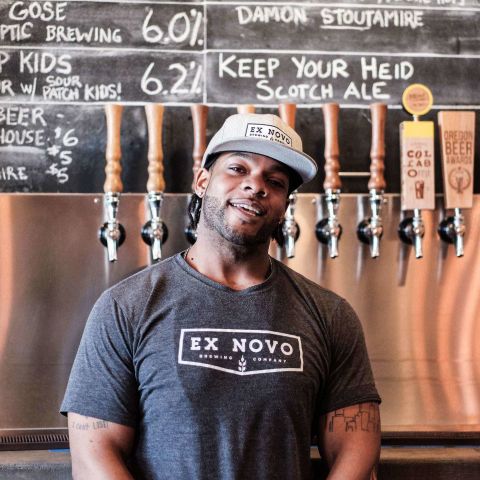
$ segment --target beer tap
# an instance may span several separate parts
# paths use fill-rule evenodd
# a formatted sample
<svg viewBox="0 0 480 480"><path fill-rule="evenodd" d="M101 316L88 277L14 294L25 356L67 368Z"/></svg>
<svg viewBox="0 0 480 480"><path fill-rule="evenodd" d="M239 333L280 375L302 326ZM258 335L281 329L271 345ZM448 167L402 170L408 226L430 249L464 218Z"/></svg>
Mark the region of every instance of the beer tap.
<svg viewBox="0 0 480 480"><path fill-rule="evenodd" d="M406 244L413 245L415 253L415 257L418 259L423 257L423 239L425 232L425 228L421 212L421 209L415 208L413 211L413 216L405 218L399 223L398 233L401 240Z"/></svg>
<svg viewBox="0 0 480 480"><path fill-rule="evenodd" d="M400 223L398 231L400 238L403 242L414 246L415 255L417 259L423 257L423 237L425 233L425 228L422 217L422 209L435 210L434 153L434 124L430 121L419 121L419 116L428 113L433 103L433 97L429 88L421 84L412 84L403 92L402 101L405 110L413 116L413 121L403 121L400 126L401 165L401 211L413 210L413 217L404 218Z"/></svg>
<svg viewBox="0 0 480 480"><path fill-rule="evenodd" d="M297 193L295 189L289 196L289 202L281 229L283 241L281 247L284 245L287 258L293 258L295 255L295 243L298 239L300 234L300 229L294 217L297 199ZM280 116L284 122L294 129L295 127L296 105L292 103L279 104L279 110Z"/></svg>
<svg viewBox="0 0 480 480"><path fill-rule="evenodd" d="M323 243L328 245L329 253L331 258L336 258L338 255L338 242L342 232L342 228L338 221L337 214L340 202L341 182L339 174L340 165L339 160L338 124L339 105L334 103L329 103L322 106L325 128L325 147L324 151L325 161L325 180L323 184L328 214L328 217L319 221L316 226L316 235L318 240Z"/></svg>
<svg viewBox="0 0 480 480"><path fill-rule="evenodd" d="M457 258L464 255L464 237L466 230L462 209L473 207L473 200L474 138L475 134L475 112L442 111L438 113L440 133L445 200L445 209L454 209L454 215L446 217L440 224L438 230L439 235L445 242L454 244Z"/></svg>
<svg viewBox="0 0 480 480"><path fill-rule="evenodd" d="M145 109L148 131L148 163L147 198L150 214L150 220L146 222L142 228L141 233L142 238L145 243L150 246L151 257L154 262L162 258L162 247L168 239L168 228L161 218L161 209L164 198L165 183L164 176L162 137L162 131L164 108L162 104L152 103L145 105Z"/></svg>
<svg viewBox="0 0 480 480"><path fill-rule="evenodd" d="M295 255L295 243L298 239L300 232L299 227L295 220L294 216L296 205L297 200L297 196L294 191L289 197L289 203L286 211L285 218L282 224L283 245L280 245L285 247L285 251L288 258L293 258Z"/></svg>
<svg viewBox="0 0 480 480"><path fill-rule="evenodd" d="M191 107L194 134L193 161L193 173L192 190L194 190L197 173L200 167L205 150L207 145L206 140L208 113L208 106L200 104L191 105ZM190 218L189 223L185 230L185 234L188 241L192 246L195 242L198 236ZM191 205L192 198L191 196L189 202Z"/></svg>
<svg viewBox="0 0 480 480"><path fill-rule="evenodd" d="M460 208L454 208L454 215L444 218L440 223L438 230L441 239L448 243L453 243L455 247L456 256L461 258L464 254L464 237L466 230L466 226L464 222L464 217Z"/></svg>
<svg viewBox="0 0 480 480"><path fill-rule="evenodd" d="M371 258L379 257L380 252L380 240L383 233L383 228L381 214L381 210L384 199L383 197L386 184L384 177L385 141L385 127L387 108L385 104L377 103L371 105L372 135L370 157L371 157L370 172L370 178L368 183L371 217L367 218L360 222L357 228L357 235L359 240L370 245Z"/></svg>
<svg viewBox="0 0 480 480"><path fill-rule="evenodd" d="M123 106L116 104L107 104L105 108L107 131L106 165L105 169L106 177L104 185L104 217L106 220L99 230L99 238L101 242L107 249L109 262L113 262L117 260L117 251L124 241L126 236L125 229L117 220L117 216L121 192L123 191L123 185L121 179L121 172L122 168L120 163L121 155L120 136L121 118Z"/></svg>

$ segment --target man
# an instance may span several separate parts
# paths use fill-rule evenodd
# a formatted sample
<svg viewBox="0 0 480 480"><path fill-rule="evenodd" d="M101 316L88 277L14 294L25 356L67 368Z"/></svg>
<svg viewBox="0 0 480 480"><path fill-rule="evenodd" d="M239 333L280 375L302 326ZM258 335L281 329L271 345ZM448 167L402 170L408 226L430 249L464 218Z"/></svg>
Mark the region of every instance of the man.
<svg viewBox="0 0 480 480"><path fill-rule="evenodd" d="M209 144L195 182L196 205L192 213L197 225L197 241L190 249L139 272L105 292L92 310L80 345L62 407L68 418L74 478L79 479L305 479L310 477L310 444L313 433L318 435L320 451L330 467L330 479L353 480L370 479L379 454L380 426L378 407L380 399L375 388L359 320L347 302L269 257L269 243L282 221L291 191L315 176L317 166L303 151L300 137L275 115L246 114L230 116Z"/></svg>

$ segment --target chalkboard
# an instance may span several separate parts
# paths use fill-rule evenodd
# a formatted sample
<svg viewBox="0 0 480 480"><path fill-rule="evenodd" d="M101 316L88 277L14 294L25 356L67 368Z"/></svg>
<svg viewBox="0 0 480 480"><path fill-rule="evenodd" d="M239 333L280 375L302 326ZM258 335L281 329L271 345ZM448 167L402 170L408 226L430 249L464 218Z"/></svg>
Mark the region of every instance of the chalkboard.
<svg viewBox="0 0 480 480"><path fill-rule="evenodd" d="M106 134L103 107L106 102L119 102L125 105L122 123L122 175L125 192L144 192L147 178L147 132L143 104L161 101L166 107L163 132L166 192L190 192L192 159L192 124L189 106L194 102L210 105L208 135L212 135L239 103L255 103L258 112L276 112L279 103L288 101L298 104L296 128L304 139L305 150L323 166L324 133L321 104L337 101L340 105L340 156L344 193L366 193L368 179L360 174L368 172L370 143L369 104L380 101L388 104L386 174L387 192L400 192L399 123L410 118L400 106L402 92L410 83L426 83L433 92L435 105L425 119L435 120L438 110L458 109L479 110L478 80L480 76L480 0L367 0L327 2L282 2L190 1L184 2L144 1L0 1L0 192L56 192L81 193L103 191ZM322 167L316 179L302 189L306 192L321 192L324 175ZM436 192L442 191L439 145L436 141ZM480 194L480 174L476 174L474 192ZM475 157L476 173L480 168L478 152Z"/></svg>

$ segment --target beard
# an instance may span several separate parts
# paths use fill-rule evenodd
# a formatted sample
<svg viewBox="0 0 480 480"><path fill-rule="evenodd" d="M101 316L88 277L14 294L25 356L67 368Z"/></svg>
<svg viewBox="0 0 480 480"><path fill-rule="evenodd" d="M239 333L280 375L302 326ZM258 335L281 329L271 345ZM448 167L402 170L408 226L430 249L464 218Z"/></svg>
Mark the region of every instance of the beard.
<svg viewBox="0 0 480 480"><path fill-rule="evenodd" d="M202 214L205 225L209 230L215 231L224 239L238 246L248 247L263 244L269 242L280 221L280 218L273 218L263 223L257 231L253 234L248 233L238 230L227 222L226 217L226 209L228 206L224 204L216 197L209 195L205 195L202 204Z"/></svg>

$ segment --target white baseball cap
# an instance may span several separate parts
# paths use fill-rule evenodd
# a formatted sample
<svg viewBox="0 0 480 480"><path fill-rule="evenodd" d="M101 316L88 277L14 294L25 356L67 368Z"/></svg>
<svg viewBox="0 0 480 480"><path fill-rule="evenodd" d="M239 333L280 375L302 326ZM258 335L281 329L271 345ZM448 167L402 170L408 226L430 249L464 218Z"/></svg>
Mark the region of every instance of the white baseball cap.
<svg viewBox="0 0 480 480"><path fill-rule="evenodd" d="M279 117L272 114L236 114L227 118L221 128L211 139L204 154L201 165L202 168L208 168L212 154L234 151L254 153L267 156L286 165L296 172L304 183L313 179L317 172L317 165L311 157L303 152L301 137Z"/></svg>

